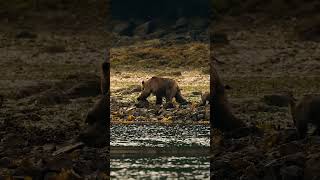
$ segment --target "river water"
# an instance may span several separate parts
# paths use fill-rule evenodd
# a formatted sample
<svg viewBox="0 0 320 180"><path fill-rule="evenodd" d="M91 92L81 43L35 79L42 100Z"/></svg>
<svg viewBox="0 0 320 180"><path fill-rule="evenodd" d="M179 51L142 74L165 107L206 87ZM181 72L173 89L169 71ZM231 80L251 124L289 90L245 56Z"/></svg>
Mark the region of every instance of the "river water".
<svg viewBox="0 0 320 180"><path fill-rule="evenodd" d="M111 130L111 179L196 179L209 179L209 169L210 165L209 161L208 152L210 137L210 129L208 125L158 125L112 125Z"/></svg>

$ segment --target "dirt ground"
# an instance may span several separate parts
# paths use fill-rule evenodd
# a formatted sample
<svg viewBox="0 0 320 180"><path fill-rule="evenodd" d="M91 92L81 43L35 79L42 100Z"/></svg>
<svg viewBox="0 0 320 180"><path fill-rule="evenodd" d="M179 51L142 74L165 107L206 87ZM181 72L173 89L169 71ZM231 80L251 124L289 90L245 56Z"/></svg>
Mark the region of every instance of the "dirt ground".
<svg viewBox="0 0 320 180"><path fill-rule="evenodd" d="M65 178L86 177L93 178L97 176L104 177L108 166L106 162L107 149L84 148L66 156L53 157L52 153L58 149L65 142L77 136L83 127L86 114L93 105L100 94L99 87L100 64L104 61L105 55L107 34L98 29L86 30L62 29L53 31L40 27L31 28L20 25L16 26L5 22L0 31L0 65L1 73L0 94L5 98L0 111L1 146L0 155L0 175L13 175L17 177L29 176L35 179L55 177ZM61 167L66 169L61 171Z"/></svg>
<svg viewBox="0 0 320 180"><path fill-rule="evenodd" d="M319 93L320 86L319 81L320 70L319 47L319 43L311 41L303 41L297 36L296 27L298 23L294 20L290 20L269 21L264 17L246 16L240 19L226 17L223 21L219 21L216 25L217 32L225 32L228 36L229 44L222 45L218 44L213 46L213 52L214 56L224 63L216 66L225 83L234 88L228 92L231 102L234 106L236 114L250 122L255 121L266 122L275 125L286 126L292 124L291 117L289 116L287 107L268 106L262 100L264 95L281 93L287 91L292 91L295 97L299 98L306 94L314 94ZM288 122L283 124L281 122Z"/></svg>
<svg viewBox="0 0 320 180"><path fill-rule="evenodd" d="M240 18L226 17L214 25L215 32L224 33L228 36L229 43L219 43L213 44L213 54L220 62L216 67L224 82L233 88L228 91L229 100L236 115L248 124L255 124L263 133L255 132L248 136L242 134L250 133L248 129L241 131L236 131L223 136L218 132L213 131L211 135L211 177L215 179L310 179L319 177L319 165L315 160L319 155L319 136L309 136L305 139L299 139L288 108L286 104L280 105L266 101L268 95L280 95L289 91L293 92L294 96L298 99L308 94L319 94L320 90L319 78L320 74L319 43L316 37L307 41L300 37L297 28L303 19L287 18L272 19L261 16L248 15ZM309 134L314 129L310 128Z"/></svg>

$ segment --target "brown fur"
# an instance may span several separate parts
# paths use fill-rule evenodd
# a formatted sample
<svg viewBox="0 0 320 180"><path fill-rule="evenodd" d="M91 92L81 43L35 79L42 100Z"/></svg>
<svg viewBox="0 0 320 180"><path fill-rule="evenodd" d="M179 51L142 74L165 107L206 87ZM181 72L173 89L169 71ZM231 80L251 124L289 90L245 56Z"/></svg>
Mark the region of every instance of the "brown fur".
<svg viewBox="0 0 320 180"><path fill-rule="evenodd" d="M110 112L109 107L110 100L109 95L110 97L109 91L110 85L109 81L110 63L108 62L103 62L101 66L102 75L101 76L101 88L102 96L95 104L92 109L88 112L85 122L91 125L91 124L98 123L105 124L109 117L110 119L109 112Z"/></svg>
<svg viewBox="0 0 320 180"><path fill-rule="evenodd" d="M78 139L86 145L89 146L97 147L101 147L108 146L110 141L110 132L108 128L107 129L105 125L98 124L100 123L96 123L86 127L82 132L78 138Z"/></svg>
<svg viewBox="0 0 320 180"><path fill-rule="evenodd" d="M310 95L304 96L296 105L294 97L291 94L291 98L289 102L289 108L295 125L299 134L300 138L304 138L306 136L308 129L308 124L311 123L315 125L317 129L316 128L316 133L320 134L320 96L312 95Z"/></svg>
<svg viewBox="0 0 320 180"><path fill-rule="evenodd" d="M110 102L110 82L109 78L110 74L110 65L109 56L107 56L107 60L101 64L101 70L102 71L101 78L101 88L102 96L89 111L85 120L88 125L78 137L77 140L85 143L86 145L91 146L99 147L108 145L110 141L110 110L109 106Z"/></svg>
<svg viewBox="0 0 320 180"><path fill-rule="evenodd" d="M156 77L152 77L147 81L146 82L142 81L143 90L142 91L140 95L137 99L139 101L144 101L151 95L149 94L154 94L156 97L156 104L162 104L162 100L165 96L167 104L168 103L172 103L173 98L175 98L178 103L183 104L187 102L182 96L178 85L175 80L174 80L167 78Z"/></svg>
<svg viewBox="0 0 320 180"><path fill-rule="evenodd" d="M210 115L211 127L219 129L223 131L232 131L239 128L246 127L245 123L239 119L234 116L231 110L231 108L225 92L225 87L222 82L214 66L213 60L211 60L210 65L210 95L211 93L210 102L210 110L211 108Z"/></svg>
<svg viewBox="0 0 320 180"><path fill-rule="evenodd" d="M101 66L101 92L103 95L107 95L109 91L110 85L110 68L109 53L107 56L107 61L103 62Z"/></svg>
<svg viewBox="0 0 320 180"><path fill-rule="evenodd" d="M89 111L86 118L85 123L87 123L90 125L94 124L95 123L102 123L102 124L106 121L109 116L108 111L109 106L108 105L109 100L108 100L107 96L102 96Z"/></svg>
<svg viewBox="0 0 320 180"><path fill-rule="evenodd" d="M205 92L205 93L201 95L201 99L200 106L206 105L207 101L210 105L211 101L210 103L210 92ZM232 89L229 85L225 85L224 88L230 90L228 89Z"/></svg>
<svg viewBox="0 0 320 180"><path fill-rule="evenodd" d="M201 99L201 103L200 104L201 106L206 105L206 104L208 101L210 105L210 92L204 92L206 93L202 94Z"/></svg>

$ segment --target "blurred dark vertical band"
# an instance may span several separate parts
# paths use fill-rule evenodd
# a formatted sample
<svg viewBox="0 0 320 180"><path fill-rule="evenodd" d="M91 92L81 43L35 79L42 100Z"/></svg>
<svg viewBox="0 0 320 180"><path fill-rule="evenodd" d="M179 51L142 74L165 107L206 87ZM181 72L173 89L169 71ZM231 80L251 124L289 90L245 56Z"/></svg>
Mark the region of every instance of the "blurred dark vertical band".
<svg viewBox="0 0 320 180"><path fill-rule="evenodd" d="M213 29L215 16L214 18L214 12L213 1L211 0L209 6L209 46L209 62L210 80L210 93L211 97L210 98L212 97L212 92L214 85L214 81L212 77L213 65L213 59L214 55L212 43L213 41ZM209 161L210 159L210 180L212 176L212 168L213 162L212 164L213 147L214 149L212 141L213 140L212 135L213 137L213 121L214 123L213 114L213 104L214 103L210 103L210 152L210 156ZM212 100L210 101L212 102Z"/></svg>
<svg viewBox="0 0 320 180"><path fill-rule="evenodd" d="M102 92L104 97L105 95L108 102L107 103L107 111L108 117L106 121L107 129L107 133L108 133L107 137L108 143L108 151L109 153L107 158L108 166L108 171L107 169L108 174L106 174L110 177L110 142L110 136L111 128L110 130L111 125L110 104L110 47L107 47L106 52L105 62L102 64L106 64L108 67L107 66L108 73L107 71L108 76L107 77L103 77L105 78L106 86L107 93L103 92ZM105 74L104 72L103 74Z"/></svg>
<svg viewBox="0 0 320 180"><path fill-rule="evenodd" d="M105 65L109 66L107 68L108 72L101 72L103 76L104 75L107 74L107 78L106 76L104 76L105 80L101 79L101 86L105 86L100 88L102 89L105 88L105 91L102 90L102 93L104 97L105 95L108 102L107 103L107 110L106 110L108 115L106 121L107 135L108 153L106 159L107 157L107 167L108 167L107 171L107 175L110 179L110 171L111 173L110 164L110 140L111 134L110 136L111 129L109 128L111 128L110 101L110 52L112 39L108 39L106 43L106 50L104 62L102 62L102 66ZM108 25L111 20L111 0L106 0L105 8L106 8L105 18L106 26ZM103 80L104 82L106 84L103 84ZM104 92L107 91L107 93ZM106 68L101 68L104 69Z"/></svg>

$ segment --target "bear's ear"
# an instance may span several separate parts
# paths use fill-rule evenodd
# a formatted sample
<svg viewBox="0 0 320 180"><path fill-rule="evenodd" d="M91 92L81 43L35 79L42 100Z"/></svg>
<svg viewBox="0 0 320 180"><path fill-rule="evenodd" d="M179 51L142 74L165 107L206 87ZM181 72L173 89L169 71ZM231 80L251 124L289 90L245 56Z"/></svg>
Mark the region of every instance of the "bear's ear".
<svg viewBox="0 0 320 180"><path fill-rule="evenodd" d="M142 85L146 84L144 83L146 82L142 81Z"/></svg>

